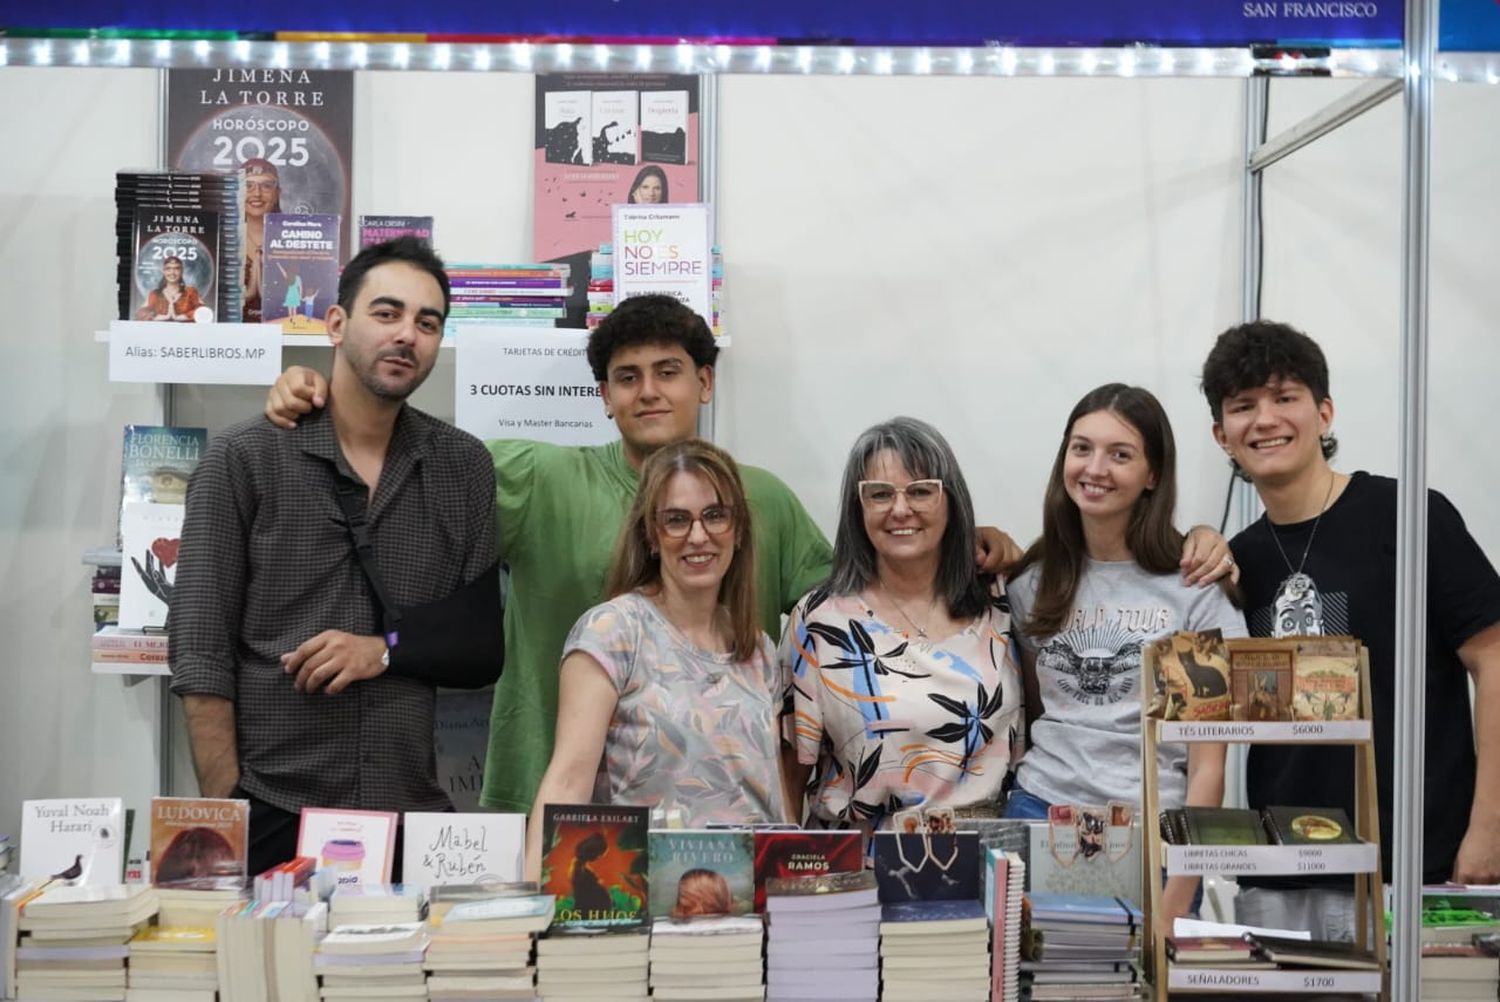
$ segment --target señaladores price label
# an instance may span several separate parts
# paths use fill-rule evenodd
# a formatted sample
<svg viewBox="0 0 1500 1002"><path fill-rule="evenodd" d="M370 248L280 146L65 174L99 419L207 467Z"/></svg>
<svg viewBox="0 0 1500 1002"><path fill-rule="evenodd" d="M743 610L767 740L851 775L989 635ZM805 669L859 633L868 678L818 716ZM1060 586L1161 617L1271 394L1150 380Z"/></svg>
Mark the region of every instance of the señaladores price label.
<svg viewBox="0 0 1500 1002"><path fill-rule="evenodd" d="M613 422L606 416L600 394L585 356L587 333L582 331L507 327L502 324L465 326L449 336L456 338L455 414L457 426L483 440L525 438L565 445L590 445L607 443L618 435Z"/></svg>
<svg viewBox="0 0 1500 1002"><path fill-rule="evenodd" d="M115 382L180 383L232 385L271 385L282 370L281 333L278 327L256 324L189 324L161 321L139 322L114 321L110 327L109 378Z"/></svg>

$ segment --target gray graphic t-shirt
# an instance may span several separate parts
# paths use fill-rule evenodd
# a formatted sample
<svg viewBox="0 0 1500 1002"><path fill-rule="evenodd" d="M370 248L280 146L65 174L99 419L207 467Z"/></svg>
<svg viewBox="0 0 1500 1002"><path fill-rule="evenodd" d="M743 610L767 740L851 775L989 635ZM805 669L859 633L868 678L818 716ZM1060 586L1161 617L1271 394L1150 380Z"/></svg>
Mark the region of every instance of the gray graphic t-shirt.
<svg viewBox="0 0 1500 1002"><path fill-rule="evenodd" d="M1033 744L1020 763L1016 780L1024 789L1049 803L1102 805L1113 799L1140 803L1142 686L1140 649L1143 643L1173 631L1221 629L1225 638L1246 636L1245 621L1218 586L1200 588L1183 585L1179 573L1151 574L1132 561L1110 562L1086 560L1072 614L1064 628L1052 637L1031 637L1024 632L1034 602L1040 567L1034 565L1008 584L1013 626L1025 663L1035 665L1044 710L1031 730ZM1186 793L1187 745L1163 745L1159 749L1162 808L1181 807Z"/></svg>

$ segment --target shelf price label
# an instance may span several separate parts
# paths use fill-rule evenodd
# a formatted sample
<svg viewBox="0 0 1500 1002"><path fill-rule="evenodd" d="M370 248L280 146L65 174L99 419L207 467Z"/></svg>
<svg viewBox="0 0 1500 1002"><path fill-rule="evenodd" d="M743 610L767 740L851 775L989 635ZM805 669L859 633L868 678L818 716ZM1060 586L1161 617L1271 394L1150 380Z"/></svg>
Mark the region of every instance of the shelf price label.
<svg viewBox="0 0 1500 1002"><path fill-rule="evenodd" d="M607 415L586 358L587 331L506 327L501 324L466 326L450 337L456 338L455 391L455 424L482 440L524 438L564 445L595 445L612 441L619 433Z"/></svg>
<svg viewBox="0 0 1500 1002"><path fill-rule="evenodd" d="M280 327L257 324L196 324L116 321L111 324L109 347L109 379L114 382L214 384L223 385L272 385L282 370Z"/></svg>
<svg viewBox="0 0 1500 1002"><path fill-rule="evenodd" d="M1165 864L1168 874L1175 875L1232 874L1274 875L1319 874L1344 874L1373 872L1378 858L1378 847L1373 842L1316 846L1278 845L1215 846L1207 845L1165 846Z"/></svg>

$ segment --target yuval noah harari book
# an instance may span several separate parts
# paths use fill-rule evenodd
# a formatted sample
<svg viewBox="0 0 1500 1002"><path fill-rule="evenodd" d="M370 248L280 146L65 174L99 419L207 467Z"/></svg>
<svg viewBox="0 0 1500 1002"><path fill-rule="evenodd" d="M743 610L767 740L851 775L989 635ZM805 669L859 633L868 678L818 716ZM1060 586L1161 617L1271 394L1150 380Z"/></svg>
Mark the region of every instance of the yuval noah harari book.
<svg viewBox="0 0 1500 1002"><path fill-rule="evenodd" d="M22 803L19 874L26 879L56 878L73 884L96 885L115 885L121 881L127 840L125 812L120 798L76 798L67 799L27 800Z"/></svg>
<svg viewBox="0 0 1500 1002"><path fill-rule="evenodd" d="M643 924L647 916L648 894L647 872L648 866L647 837L649 814L647 807L549 804L544 808L541 893L554 895L556 902L555 925L560 927L631 926Z"/></svg>

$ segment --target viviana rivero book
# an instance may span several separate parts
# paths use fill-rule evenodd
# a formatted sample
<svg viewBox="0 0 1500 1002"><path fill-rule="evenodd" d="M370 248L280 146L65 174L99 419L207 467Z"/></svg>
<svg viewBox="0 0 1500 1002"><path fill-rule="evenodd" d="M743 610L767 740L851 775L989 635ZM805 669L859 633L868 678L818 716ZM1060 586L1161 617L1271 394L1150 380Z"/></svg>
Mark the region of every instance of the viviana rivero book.
<svg viewBox="0 0 1500 1002"><path fill-rule="evenodd" d="M277 323L285 333L321 333L327 329L323 319L328 307L336 301L339 271L339 216L332 214L296 214L268 213L265 218L264 279L262 306L262 322Z"/></svg>
<svg viewBox="0 0 1500 1002"><path fill-rule="evenodd" d="M541 891L556 897L555 926L631 926L645 923L649 893L647 877L648 859L647 835L650 812L645 807L548 804L544 810Z"/></svg>
<svg viewBox="0 0 1500 1002"><path fill-rule="evenodd" d="M743 915L753 911L755 887L754 874L754 835L752 831L668 829L649 832L649 863L650 913L653 918L668 916L678 918L713 915Z"/></svg>
<svg viewBox="0 0 1500 1002"><path fill-rule="evenodd" d="M152 881L156 886L193 890L222 890L244 888L247 878L249 804L248 800L232 799L156 797L151 800L150 853Z"/></svg>
<svg viewBox="0 0 1500 1002"><path fill-rule="evenodd" d="M71 883L89 885L116 885L121 882L127 838L125 812L120 798L78 798L23 801L19 867L20 876L27 879L57 878Z"/></svg>

